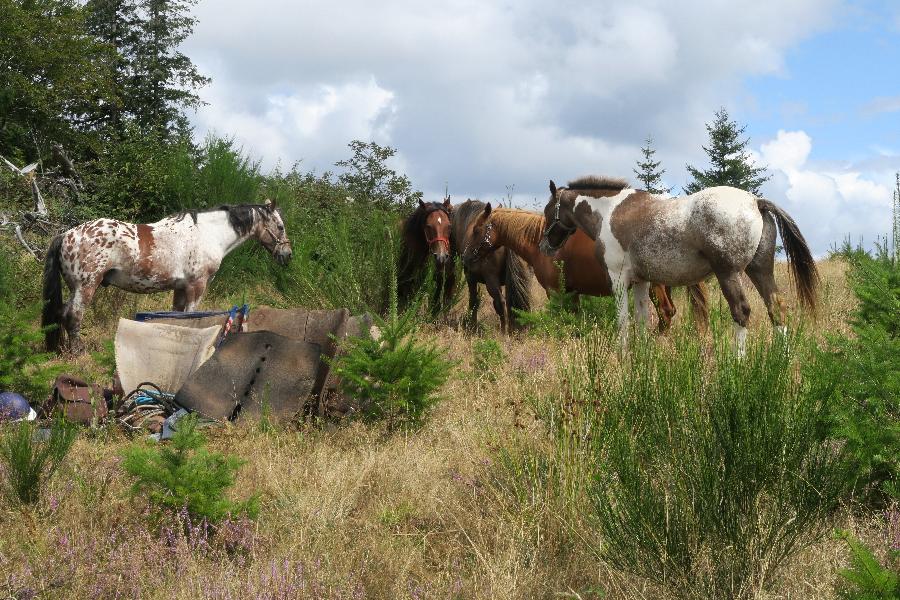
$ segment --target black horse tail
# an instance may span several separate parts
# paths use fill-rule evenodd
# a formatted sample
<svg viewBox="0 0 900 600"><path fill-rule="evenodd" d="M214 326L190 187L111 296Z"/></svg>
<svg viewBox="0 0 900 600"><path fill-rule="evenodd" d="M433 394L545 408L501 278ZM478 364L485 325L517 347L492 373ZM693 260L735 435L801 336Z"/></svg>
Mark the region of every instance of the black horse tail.
<svg viewBox="0 0 900 600"><path fill-rule="evenodd" d="M709 308L705 282L702 281L693 285L687 286L692 315L698 328L701 332L705 332L708 328L709 320Z"/></svg>
<svg viewBox="0 0 900 600"><path fill-rule="evenodd" d="M53 352L58 351L60 344L63 306L60 256L63 239L62 235L57 235L52 241L48 249L45 259L43 279L43 291L42 295L43 303L42 319L41 323L44 328L50 328L45 330L45 343L47 351Z"/></svg>
<svg viewBox="0 0 900 600"><path fill-rule="evenodd" d="M531 272L526 262L514 252L507 248L504 272L504 283L506 290L507 305L512 323L516 321L514 309L526 312L531 311L531 297L530 290Z"/></svg>
<svg viewBox="0 0 900 600"><path fill-rule="evenodd" d="M819 276L816 265L809 248L795 221L782 209L770 201L761 198L756 200L760 211L768 212L775 218L784 246L785 253L788 259L794 283L801 301L809 310L815 311L817 302L816 292L819 281Z"/></svg>

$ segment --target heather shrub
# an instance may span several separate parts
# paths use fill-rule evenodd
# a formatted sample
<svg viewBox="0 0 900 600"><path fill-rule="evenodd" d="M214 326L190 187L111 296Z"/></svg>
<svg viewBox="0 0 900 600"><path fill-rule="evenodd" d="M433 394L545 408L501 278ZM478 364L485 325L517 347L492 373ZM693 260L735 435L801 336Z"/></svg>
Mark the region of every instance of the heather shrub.
<svg viewBox="0 0 900 600"><path fill-rule="evenodd" d="M45 485L61 465L72 446L77 436L76 426L58 417L52 423L48 438L43 441L36 439L37 425L30 421L22 421L10 426L0 441L0 460L3 464L6 475L4 486L5 495L10 502L28 505L37 503Z"/></svg>
<svg viewBox="0 0 900 600"><path fill-rule="evenodd" d="M203 519L210 523L217 523L229 516L246 515L254 519L258 513L258 498L253 496L243 501L233 501L226 496L227 490L233 486L236 473L244 461L234 456L211 452L205 448L206 439L197 428L197 417L189 414L178 421L177 430L170 443L163 443L152 446L140 443L134 444L125 450L122 466L127 473L136 479L131 492L146 498L159 509L177 511L185 508L192 519Z"/></svg>

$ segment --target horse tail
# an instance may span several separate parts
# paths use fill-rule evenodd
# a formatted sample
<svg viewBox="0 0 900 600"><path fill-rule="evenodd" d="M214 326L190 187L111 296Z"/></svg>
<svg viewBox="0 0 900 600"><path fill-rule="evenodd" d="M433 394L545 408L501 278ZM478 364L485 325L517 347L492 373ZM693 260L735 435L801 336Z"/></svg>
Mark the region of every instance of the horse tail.
<svg viewBox="0 0 900 600"><path fill-rule="evenodd" d="M701 332L705 332L708 328L709 320L709 311L708 298L705 283L702 281L693 285L687 286L688 294L691 307L691 311L698 328Z"/></svg>
<svg viewBox="0 0 900 600"><path fill-rule="evenodd" d="M508 309L512 320L516 321L514 309L526 312L531 310L530 280L531 274L527 263L515 253L507 248L504 270L504 284L506 288L506 296Z"/></svg>
<svg viewBox="0 0 900 600"><path fill-rule="evenodd" d="M809 310L815 311L817 302L816 291L819 281L819 276L816 264L809 248L795 221L781 208L770 201L761 198L756 200L760 211L765 211L772 215L776 220L790 267L792 277L801 301Z"/></svg>
<svg viewBox="0 0 900 600"><path fill-rule="evenodd" d="M52 326L52 328L45 330L45 343L47 351L56 352L59 348L61 336L62 314L63 301L62 295L61 263L60 258L63 235L57 235L52 241L48 249L44 262L43 287L42 300L43 298L42 327L46 328Z"/></svg>

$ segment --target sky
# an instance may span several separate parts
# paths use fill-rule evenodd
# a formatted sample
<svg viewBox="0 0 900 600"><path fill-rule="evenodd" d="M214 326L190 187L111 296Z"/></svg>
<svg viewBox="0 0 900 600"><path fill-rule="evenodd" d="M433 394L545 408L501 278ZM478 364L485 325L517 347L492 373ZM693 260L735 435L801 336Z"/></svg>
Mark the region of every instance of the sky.
<svg viewBox="0 0 900 600"><path fill-rule="evenodd" d="M900 2L829 0L593 0L589 2L522 0L378 0L270 0L262 4L233 0L200 0L193 10L198 22L182 49L213 82L199 93L207 104L191 117L198 139L210 133L231 137L267 169L293 166L321 173L349 155L348 142L357 139L390 145L398 150L392 166L409 177L428 199L439 199L447 188L455 201L474 198L540 209L547 200L549 179L559 184L586 174L623 176L636 183L632 170L649 135L675 194L689 181L685 166L708 167L706 126L722 106L745 130L753 158L772 175L761 192L792 214L818 256L846 238L869 245L890 230L892 194L900 161Z"/></svg>

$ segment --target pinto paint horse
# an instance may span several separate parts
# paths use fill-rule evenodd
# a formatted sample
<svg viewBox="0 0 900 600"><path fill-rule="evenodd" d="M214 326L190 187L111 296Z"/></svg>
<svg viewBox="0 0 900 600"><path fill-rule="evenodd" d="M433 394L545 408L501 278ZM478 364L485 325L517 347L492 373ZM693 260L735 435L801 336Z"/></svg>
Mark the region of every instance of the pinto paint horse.
<svg viewBox="0 0 900 600"><path fill-rule="evenodd" d="M292 251L280 213L269 199L262 205L228 205L208 211L180 213L151 224L133 224L111 219L100 219L81 224L55 237L45 257L43 289L44 308L42 326L57 325L46 334L47 350L59 350L62 329L66 330L71 350L81 351L79 331L84 312L91 302L98 287L112 285L133 293L149 293L174 290L173 310L190 311L196 308L225 256L250 238L257 239L282 266L290 260ZM69 301L63 305L61 277L71 292Z"/></svg>
<svg viewBox="0 0 900 600"><path fill-rule="evenodd" d="M537 280L545 290L559 290L560 271L558 266L561 262L566 291L595 296L611 296L613 291L606 269L596 258L593 241L582 230L575 231L551 258L540 251L539 246L546 225L543 215L522 210L505 208L492 209L488 203L472 226L466 252L463 258L465 264L476 262L497 248L504 247L511 249L531 265ZM656 297L660 332L669 328L676 311L665 286L655 284L651 291Z"/></svg>
<svg viewBox="0 0 900 600"><path fill-rule="evenodd" d="M442 202L427 202L419 201L419 205L413 213L404 220L402 227L402 244L398 268L398 302L401 309L407 306L422 283L429 260L433 258L437 285L432 300L431 308L433 313L450 308L456 288L456 274L451 243L451 202L449 196Z"/></svg>
<svg viewBox="0 0 900 600"><path fill-rule="evenodd" d="M740 189L723 186L710 188L680 198L664 198L629 188L624 181L589 177L571 182L567 188L558 188L550 181L551 196L544 210L547 227L542 236L541 251L552 256L579 227L593 239L598 260L605 264L617 297L620 341L626 343L629 320L627 289L633 286L635 318L640 322L646 322L649 308L649 286L651 281L673 286L697 284L714 273L729 305L734 323L735 343L739 355L744 353L750 309L742 288L740 274L745 272L762 297L772 324L782 330L783 310L774 276L774 261L777 223L801 302L811 310L815 309L818 274L812 255L794 220L775 204Z"/></svg>

